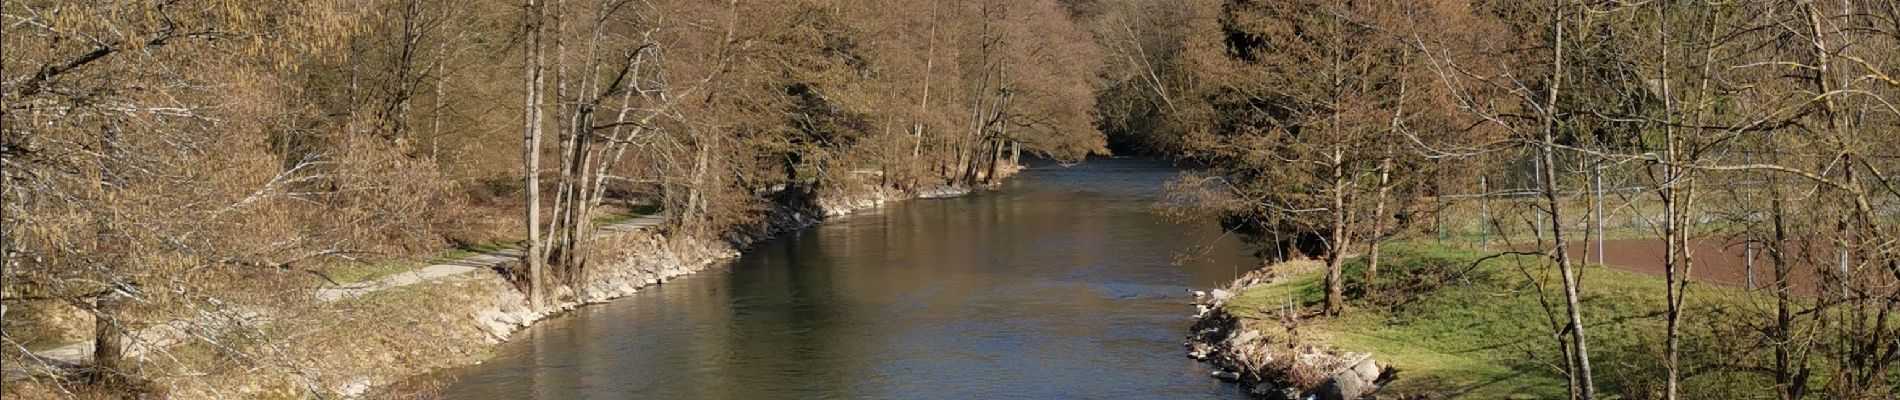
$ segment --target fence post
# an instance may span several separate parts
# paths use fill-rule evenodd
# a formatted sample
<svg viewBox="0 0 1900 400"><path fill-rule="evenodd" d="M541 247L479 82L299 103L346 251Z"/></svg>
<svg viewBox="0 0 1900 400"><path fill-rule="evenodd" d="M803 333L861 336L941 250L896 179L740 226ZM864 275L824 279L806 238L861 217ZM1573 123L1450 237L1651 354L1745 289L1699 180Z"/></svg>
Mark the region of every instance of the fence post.
<svg viewBox="0 0 1900 400"><path fill-rule="evenodd" d="M1445 200L1446 194L1442 182L1442 178L1435 178L1434 191L1434 200L1437 206L1433 214L1434 218L1435 243L1442 246L1446 236L1443 217L1447 208Z"/></svg>
<svg viewBox="0 0 1900 400"><path fill-rule="evenodd" d="M1489 242L1489 234L1490 220L1488 210L1488 200L1489 194L1488 183L1486 177L1480 175L1480 188L1479 197L1481 209L1480 222L1480 234L1482 251L1487 253L1490 251Z"/></svg>
<svg viewBox="0 0 1900 400"><path fill-rule="evenodd" d="M1600 163L1594 167L1593 175L1595 188L1595 205L1594 216L1596 232L1596 259L1599 264L1605 263L1605 244L1606 238L1605 234L1604 213L1604 187L1602 181L1602 166Z"/></svg>
<svg viewBox="0 0 1900 400"><path fill-rule="evenodd" d="M1752 290L1756 288L1753 270L1755 263L1755 248L1756 240L1751 237L1745 243L1745 269L1747 289Z"/></svg>
<svg viewBox="0 0 1900 400"><path fill-rule="evenodd" d="M1533 188L1541 194L1549 183L1543 181L1541 176L1542 166L1542 162L1541 158L1533 158L1533 165L1534 171L1532 177ZM1541 237L1542 231L1542 219L1545 215L1539 215L1535 218L1532 218L1533 230L1538 233L1532 237ZM1517 190L1512 190L1512 196L1516 195ZM1553 224L1561 223L1557 221L1552 221Z"/></svg>
<svg viewBox="0 0 1900 400"><path fill-rule="evenodd" d="M1843 240L1839 252L1839 267L1841 287L1841 294L1844 298L1850 296L1849 285L1849 278L1848 277L1850 273L1849 264L1850 259L1848 245L1848 240ZM1845 236L1851 236L1852 232L1850 231Z"/></svg>
<svg viewBox="0 0 1900 400"><path fill-rule="evenodd" d="M1445 194L1441 191L1435 198L1437 205L1437 210L1434 214L1435 219L1434 223L1435 229L1435 240L1437 244L1442 245L1447 236L1447 232L1444 226L1444 214L1447 207L1446 202L1444 198Z"/></svg>

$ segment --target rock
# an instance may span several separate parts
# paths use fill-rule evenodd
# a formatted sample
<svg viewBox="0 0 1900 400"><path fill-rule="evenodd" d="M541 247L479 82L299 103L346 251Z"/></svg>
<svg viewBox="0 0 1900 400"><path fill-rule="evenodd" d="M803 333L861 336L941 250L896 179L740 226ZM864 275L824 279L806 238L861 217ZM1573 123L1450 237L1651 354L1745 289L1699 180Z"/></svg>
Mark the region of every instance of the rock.
<svg viewBox="0 0 1900 400"><path fill-rule="evenodd" d="M1357 400L1364 396L1370 389L1370 384L1360 378L1358 373L1349 370L1335 373L1329 377L1328 381L1315 392L1320 400Z"/></svg>
<svg viewBox="0 0 1900 400"><path fill-rule="evenodd" d="M1261 382L1255 384L1250 390L1251 394L1262 396L1274 393L1280 389L1273 384L1266 382Z"/></svg>
<svg viewBox="0 0 1900 400"><path fill-rule="evenodd" d="M1239 344L1248 344L1257 341L1261 336L1261 331L1249 329L1236 334L1231 340L1232 343Z"/></svg>
<svg viewBox="0 0 1900 400"><path fill-rule="evenodd" d="M1222 289L1215 289L1210 294L1213 301L1219 302L1223 302L1232 297L1232 293Z"/></svg>
<svg viewBox="0 0 1900 400"><path fill-rule="evenodd" d="M1312 347L1305 347L1302 351L1294 360L1300 364L1317 368L1324 370L1325 369L1335 368L1334 360L1333 356L1315 351Z"/></svg>
<svg viewBox="0 0 1900 400"><path fill-rule="evenodd" d="M1194 297L1198 299L1203 298L1207 296L1207 293L1203 291L1195 290L1196 291L1192 291Z"/></svg>
<svg viewBox="0 0 1900 400"><path fill-rule="evenodd" d="M1235 381L1239 380L1240 376L1239 372L1225 371L1213 371L1210 375L1216 378L1228 381Z"/></svg>
<svg viewBox="0 0 1900 400"><path fill-rule="evenodd" d="M1368 382L1376 382L1379 377L1381 370L1375 361L1370 359L1367 359L1352 367L1351 370L1356 373L1361 380Z"/></svg>
<svg viewBox="0 0 1900 400"><path fill-rule="evenodd" d="M1211 347L1201 343L1192 343L1188 346L1191 347L1187 354L1192 358L1198 360L1205 360L1211 353L1213 351Z"/></svg>
<svg viewBox="0 0 1900 400"><path fill-rule="evenodd" d="M338 393L345 398L356 398L361 396L369 391L371 387L370 382L365 378L358 377L343 387L338 389Z"/></svg>

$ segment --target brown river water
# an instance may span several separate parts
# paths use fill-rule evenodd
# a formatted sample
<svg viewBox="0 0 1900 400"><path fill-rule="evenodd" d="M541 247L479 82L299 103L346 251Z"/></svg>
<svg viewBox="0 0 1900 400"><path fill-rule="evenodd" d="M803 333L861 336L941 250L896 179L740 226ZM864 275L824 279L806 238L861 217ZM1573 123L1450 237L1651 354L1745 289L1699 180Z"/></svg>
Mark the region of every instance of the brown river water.
<svg viewBox="0 0 1900 400"><path fill-rule="evenodd" d="M1190 290L1221 286L1255 262L1240 244L1211 225L1169 223L1152 214L1164 182L1181 171L1164 163L1137 159L1099 159L1069 168L1039 163L994 191L961 198L908 201L846 217L762 243L728 265L648 289L614 302L582 308L519 332L486 363L445 373L454 381L440 393L451 399L1003 399L1096 398L1136 399L1245 398L1240 389L1209 377L1210 368L1186 357L1182 344L1192 313ZM1198 259L1176 261L1199 246Z"/></svg>

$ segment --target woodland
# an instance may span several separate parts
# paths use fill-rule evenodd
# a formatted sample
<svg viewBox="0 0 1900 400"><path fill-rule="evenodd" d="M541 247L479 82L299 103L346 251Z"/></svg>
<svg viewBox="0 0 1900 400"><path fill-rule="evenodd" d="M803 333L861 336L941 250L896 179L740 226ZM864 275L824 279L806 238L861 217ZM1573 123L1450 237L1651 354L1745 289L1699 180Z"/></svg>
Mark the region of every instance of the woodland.
<svg viewBox="0 0 1900 400"><path fill-rule="evenodd" d="M290 5L248 0L12 1L0 6L0 200L0 323L0 359L11 365L52 344L90 340L95 361L51 382L62 397L111 397L173 383L183 365L122 355L126 331L247 303L296 308L301 294L381 265L500 245L525 247L519 286L535 303L587 275L587 234L612 215L664 212L671 234L710 237L756 228L770 211L846 190L991 185L1024 158L1071 164L1108 153L1160 156L1194 168L1169 185L1163 215L1216 222L1258 246L1264 264L1303 257L1323 261L1325 298L1313 311L1319 319L1351 312L1345 264L1363 258L1363 281L1405 278L1380 275L1382 244L1447 235L1441 222L1451 218L1519 241L1488 251L1548 259L1559 282L1549 289L1547 340L1572 398L1681 398L1683 382L1736 373L1761 378L1760 398L1886 398L1900 383L1900 187L1900 1L1339 0L519 0L313 0ZM1621 233L1665 242L1660 350L1649 359L1594 358L1577 243L1604 239L1604 207L1638 211L1646 223ZM1741 240L1766 255L1768 305L1761 312L1717 320L1763 350L1758 357L1682 358L1698 344L1682 335L1694 305L1695 242ZM1603 385L1592 370L1606 363L1653 365L1637 384ZM1507 198L1511 206L1467 216L1471 198ZM232 352L220 361L238 366L267 361ZM1812 277L1819 290L1792 290L1796 277Z"/></svg>

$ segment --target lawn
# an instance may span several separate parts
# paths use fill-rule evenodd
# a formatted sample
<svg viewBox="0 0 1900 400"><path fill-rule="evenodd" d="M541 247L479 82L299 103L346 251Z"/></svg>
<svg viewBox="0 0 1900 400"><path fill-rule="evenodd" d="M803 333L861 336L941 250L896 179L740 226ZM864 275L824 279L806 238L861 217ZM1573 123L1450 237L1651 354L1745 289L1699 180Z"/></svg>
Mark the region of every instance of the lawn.
<svg viewBox="0 0 1900 400"><path fill-rule="evenodd" d="M1243 291L1224 306L1276 340L1288 338L1281 317L1289 304L1308 313L1296 329L1302 344L1329 345L1345 351L1373 352L1380 361L1399 368L1399 377L1384 394L1428 394L1435 398L1562 398L1567 394L1560 348L1552 339L1564 312L1560 278L1549 262L1537 257L1507 256L1486 259L1475 251L1420 245L1392 245L1370 296L1362 279L1364 259L1350 261L1345 271L1350 308L1337 318L1318 318L1310 313L1323 300L1322 270L1309 262L1281 271L1283 279ZM1663 281L1657 277L1594 266L1582 267L1584 316L1599 393L1630 398L1652 397L1662 381ZM1736 333L1751 323L1768 321L1770 296L1704 285L1693 285L1685 327L1684 362L1690 366L1756 360L1767 348L1747 344L1751 334ZM1704 373L1685 380L1685 398L1745 398L1773 395L1761 375L1736 373Z"/></svg>

